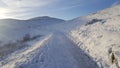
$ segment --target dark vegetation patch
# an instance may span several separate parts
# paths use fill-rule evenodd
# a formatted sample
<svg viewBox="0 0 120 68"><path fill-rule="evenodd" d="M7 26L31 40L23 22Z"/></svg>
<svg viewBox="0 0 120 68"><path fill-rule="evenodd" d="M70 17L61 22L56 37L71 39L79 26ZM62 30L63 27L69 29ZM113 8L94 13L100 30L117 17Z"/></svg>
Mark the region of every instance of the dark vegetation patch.
<svg viewBox="0 0 120 68"><path fill-rule="evenodd" d="M106 21L103 19L93 19L89 21L84 25L88 26L86 25L91 25L97 22L105 23Z"/></svg>

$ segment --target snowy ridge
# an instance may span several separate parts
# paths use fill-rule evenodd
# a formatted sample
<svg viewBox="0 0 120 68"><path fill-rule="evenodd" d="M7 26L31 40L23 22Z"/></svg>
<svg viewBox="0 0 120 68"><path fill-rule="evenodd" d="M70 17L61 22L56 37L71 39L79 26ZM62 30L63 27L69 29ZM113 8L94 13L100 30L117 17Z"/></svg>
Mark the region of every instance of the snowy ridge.
<svg viewBox="0 0 120 68"><path fill-rule="evenodd" d="M119 15L120 11L120 5L116 5L118 6L113 6L104 10L100 11L99 11L96 13L88 15L87 18L96 18L97 17L99 19L105 19L110 18L115 16L119 16L120 14Z"/></svg>

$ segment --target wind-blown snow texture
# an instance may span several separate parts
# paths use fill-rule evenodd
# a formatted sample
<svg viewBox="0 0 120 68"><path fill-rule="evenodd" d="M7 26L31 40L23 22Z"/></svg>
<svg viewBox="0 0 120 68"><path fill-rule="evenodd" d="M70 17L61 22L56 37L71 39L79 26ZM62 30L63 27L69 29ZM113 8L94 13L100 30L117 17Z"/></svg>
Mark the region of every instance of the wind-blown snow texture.
<svg viewBox="0 0 120 68"><path fill-rule="evenodd" d="M0 56L2 56L0 62L0 68L120 68L120 34L120 4L116 6L112 7L83 17L79 17L75 19L67 21L62 20L45 16L46 17L40 17L34 18L27 20L20 20L10 19L0 20L0 40L1 40L0 44L1 44L0 48L2 49L0 52ZM9 42L13 42L9 44L13 47L12 45L14 41L14 49L9 53L10 52L6 52L10 50L4 44ZM4 52L6 53L4 55L3 51ZM19 47L15 47L15 46L17 46Z"/></svg>

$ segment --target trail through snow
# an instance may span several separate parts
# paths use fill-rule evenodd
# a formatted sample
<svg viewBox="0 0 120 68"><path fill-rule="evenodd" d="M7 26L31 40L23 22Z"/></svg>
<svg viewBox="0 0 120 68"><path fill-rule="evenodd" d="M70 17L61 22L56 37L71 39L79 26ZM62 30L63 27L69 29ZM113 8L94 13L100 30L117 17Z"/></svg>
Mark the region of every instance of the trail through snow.
<svg viewBox="0 0 120 68"><path fill-rule="evenodd" d="M17 55L13 56L12 55L13 59L12 60L2 67L3 68L8 68L10 66L12 68L98 68L96 63L93 61L91 57L90 57L86 54L75 44L68 38L66 37L68 36L64 36L66 35L60 32L56 32L58 33L53 33L51 36L47 37L47 40L45 37L44 42L45 43L41 43L42 41L39 42L40 44L35 45L34 47L32 46L30 50L28 47L28 49ZM25 57L20 57L21 55ZM9 60L11 59L7 59L7 61ZM21 58L18 58L19 57Z"/></svg>

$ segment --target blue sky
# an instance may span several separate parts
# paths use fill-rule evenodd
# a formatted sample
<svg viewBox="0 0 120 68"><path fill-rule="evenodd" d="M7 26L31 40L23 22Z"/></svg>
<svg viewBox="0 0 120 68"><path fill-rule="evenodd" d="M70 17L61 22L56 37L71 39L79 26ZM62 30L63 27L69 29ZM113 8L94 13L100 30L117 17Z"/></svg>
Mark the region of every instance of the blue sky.
<svg viewBox="0 0 120 68"><path fill-rule="evenodd" d="M116 5L120 3L120 0L0 0L0 18L13 18L22 19L26 19L34 17L43 16L49 16L63 19L67 20L75 18L80 16L84 16L88 14L93 13L100 10Z"/></svg>

